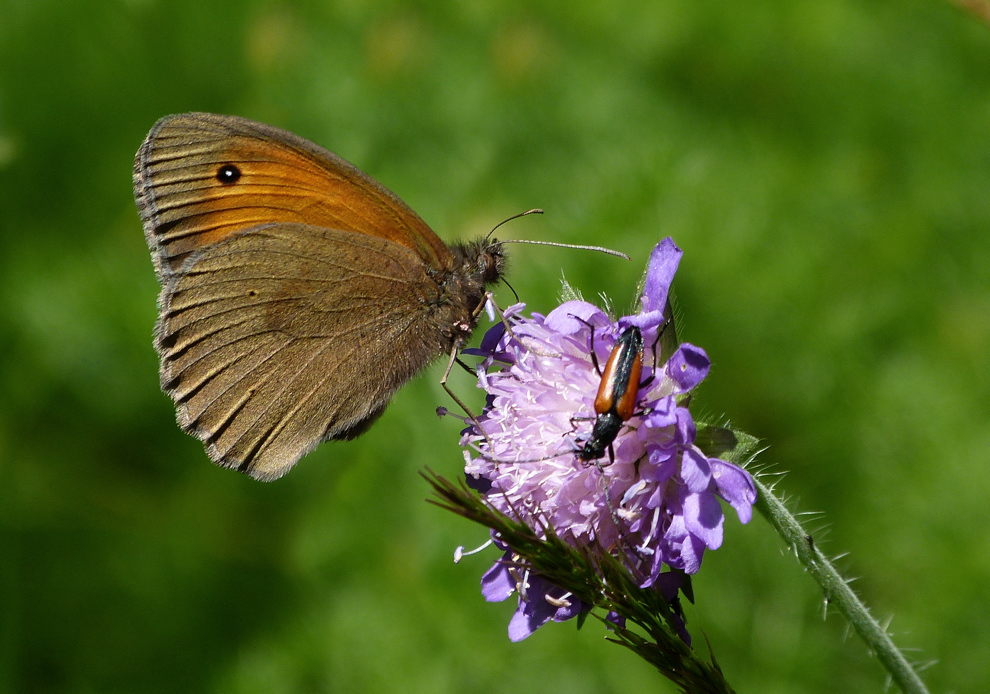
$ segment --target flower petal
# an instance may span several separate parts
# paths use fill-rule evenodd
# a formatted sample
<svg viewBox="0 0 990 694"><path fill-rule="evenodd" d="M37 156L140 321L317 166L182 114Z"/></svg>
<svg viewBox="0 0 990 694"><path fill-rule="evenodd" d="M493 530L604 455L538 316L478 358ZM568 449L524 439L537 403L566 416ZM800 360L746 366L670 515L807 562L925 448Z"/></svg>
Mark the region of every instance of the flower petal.
<svg viewBox="0 0 990 694"><path fill-rule="evenodd" d="M711 478L711 470L708 459L694 446L683 451L681 458L681 476L689 491L695 494L707 491Z"/></svg>
<svg viewBox="0 0 990 694"><path fill-rule="evenodd" d="M642 425L640 428L640 438L645 441L653 435L647 430L651 428L658 429L668 427L674 425L677 421L677 407L675 398L671 396L667 396L660 399L656 402L650 412L644 415Z"/></svg>
<svg viewBox="0 0 990 694"><path fill-rule="evenodd" d="M529 575L525 601L520 595L519 605L509 624L509 639L514 642L523 640L552 619L556 621L565 621L572 618L585 609L586 605L573 596L564 599L565 591L555 586L538 576ZM548 599L554 600L553 605Z"/></svg>
<svg viewBox="0 0 990 694"><path fill-rule="evenodd" d="M621 332L631 325L640 328L645 344L650 351L656 339L657 331L665 321L663 311L649 311L643 313L622 317L618 322L618 331Z"/></svg>
<svg viewBox="0 0 990 694"><path fill-rule="evenodd" d="M677 449L673 447L655 446L647 447L649 467L640 470L642 478L654 482L664 482L674 476L678 471ZM658 488L661 498L656 505L662 501L663 490Z"/></svg>
<svg viewBox="0 0 990 694"><path fill-rule="evenodd" d="M692 417L688 409L683 407L678 407L675 412L676 418L676 431L675 442L681 446L692 446L696 438L697 430Z"/></svg>
<svg viewBox="0 0 990 694"><path fill-rule="evenodd" d="M703 349L687 343L682 343L668 361L665 368L666 374L676 385L679 393L688 392L699 384L707 375L710 369L710 361Z"/></svg>
<svg viewBox="0 0 990 694"><path fill-rule="evenodd" d="M652 584L658 589L665 599L669 602L673 601L677 596L678 592L685 580L685 573L678 571L668 571L660 574Z"/></svg>
<svg viewBox="0 0 990 694"><path fill-rule="evenodd" d="M620 628L625 628L626 624L626 618L613 611L609 611L606 616L605 620L609 623L613 624Z"/></svg>
<svg viewBox="0 0 990 694"><path fill-rule="evenodd" d="M672 517L670 525L664 535L661 550L658 554L658 559L655 563L653 573L658 576L660 572L659 559L660 555L663 555L663 561L673 568L679 569L689 574L695 573L699 570L706 544L687 530L683 513L677 513Z"/></svg>
<svg viewBox="0 0 990 694"><path fill-rule="evenodd" d="M506 325L500 321L487 330L481 342L477 351L478 355L493 355L506 330ZM463 350L464 353L474 353L467 350Z"/></svg>
<svg viewBox="0 0 990 694"><path fill-rule="evenodd" d="M701 540L710 549L716 549L722 544L724 516L715 494L708 492L686 494L683 502L685 526L690 534Z"/></svg>
<svg viewBox="0 0 990 694"><path fill-rule="evenodd" d="M511 552L506 552L502 559L496 562L483 576L481 580L482 594L487 602L500 602L510 597L516 588L516 581L511 575L507 564L511 559Z"/></svg>
<svg viewBox="0 0 990 694"><path fill-rule="evenodd" d="M508 630L510 641L515 642L521 641L528 637L549 620L549 614L543 619L536 618L528 611L530 607L529 603L521 600L509 623Z"/></svg>
<svg viewBox="0 0 990 694"><path fill-rule="evenodd" d="M671 237L665 237L652 251L647 271L642 298L642 312L657 311L663 312L667 302L669 288L677 269L683 253L674 243Z"/></svg>
<svg viewBox="0 0 990 694"><path fill-rule="evenodd" d="M611 324L607 314L596 306L587 302L574 300L566 302L557 307L546 316L545 321L546 327L555 332L567 335L572 335L588 329L587 323L597 328L603 328Z"/></svg>
<svg viewBox="0 0 990 694"><path fill-rule="evenodd" d="M465 472L465 481L468 487L482 494L487 494L492 487L492 483L490 479L477 473L471 473ZM467 464L471 464L469 460Z"/></svg>
<svg viewBox="0 0 990 694"><path fill-rule="evenodd" d="M712 471L712 476L716 484L719 495L729 503L736 511L741 523L748 523L752 516L752 505L756 502L757 494L754 483L748 472L731 463L718 459L709 459Z"/></svg>

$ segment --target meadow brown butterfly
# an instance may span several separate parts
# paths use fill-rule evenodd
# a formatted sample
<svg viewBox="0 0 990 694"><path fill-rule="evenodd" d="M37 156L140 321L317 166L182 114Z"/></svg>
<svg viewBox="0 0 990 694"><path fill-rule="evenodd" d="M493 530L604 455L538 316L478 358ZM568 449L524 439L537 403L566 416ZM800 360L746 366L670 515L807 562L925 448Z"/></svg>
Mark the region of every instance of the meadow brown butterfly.
<svg viewBox="0 0 990 694"><path fill-rule="evenodd" d="M180 427L202 440L212 461L264 481L278 478L321 441L352 438L364 432L383 412L395 391L436 357L461 347L474 329L487 287L500 279L504 262L502 245L493 239L446 246L416 213L385 187L332 153L292 133L242 118L202 113L167 116L156 123L137 152L134 169L134 194L161 288L155 343L161 359L161 387L174 401Z"/></svg>

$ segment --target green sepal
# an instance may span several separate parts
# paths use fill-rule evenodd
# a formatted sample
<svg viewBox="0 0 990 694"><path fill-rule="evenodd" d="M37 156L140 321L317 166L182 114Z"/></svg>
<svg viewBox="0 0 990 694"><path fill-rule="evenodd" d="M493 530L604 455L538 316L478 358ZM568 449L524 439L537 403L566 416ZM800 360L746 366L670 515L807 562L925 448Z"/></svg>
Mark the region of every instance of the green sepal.
<svg viewBox="0 0 990 694"><path fill-rule="evenodd" d="M744 432L721 426L697 421L696 426L697 430L695 444L708 458L717 458L737 464L744 464L756 453L759 443L758 439Z"/></svg>

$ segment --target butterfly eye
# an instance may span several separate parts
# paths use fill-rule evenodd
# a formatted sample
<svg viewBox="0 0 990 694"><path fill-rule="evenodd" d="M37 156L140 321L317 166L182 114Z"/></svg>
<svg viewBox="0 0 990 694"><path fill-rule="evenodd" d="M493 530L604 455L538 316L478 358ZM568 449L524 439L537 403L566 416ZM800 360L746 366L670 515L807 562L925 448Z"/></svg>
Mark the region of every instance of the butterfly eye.
<svg viewBox="0 0 990 694"><path fill-rule="evenodd" d="M224 184L229 185L235 183L242 175L240 170L237 166L230 164L225 164L218 169L216 176L217 180Z"/></svg>

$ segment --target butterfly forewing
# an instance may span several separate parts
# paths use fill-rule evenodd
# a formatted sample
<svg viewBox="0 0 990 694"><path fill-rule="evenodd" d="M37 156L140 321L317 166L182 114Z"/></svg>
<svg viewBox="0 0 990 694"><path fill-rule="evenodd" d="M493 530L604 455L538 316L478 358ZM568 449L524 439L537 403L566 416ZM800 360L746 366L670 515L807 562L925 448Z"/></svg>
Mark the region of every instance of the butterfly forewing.
<svg viewBox="0 0 990 694"><path fill-rule="evenodd" d="M135 195L161 280L173 274L193 252L247 228L274 222L301 223L370 235L391 240L416 252L427 265L438 269L448 267L451 253L419 216L390 191L336 155L289 132L244 119L210 114L194 113L162 118L153 128L136 156L134 177Z"/></svg>

